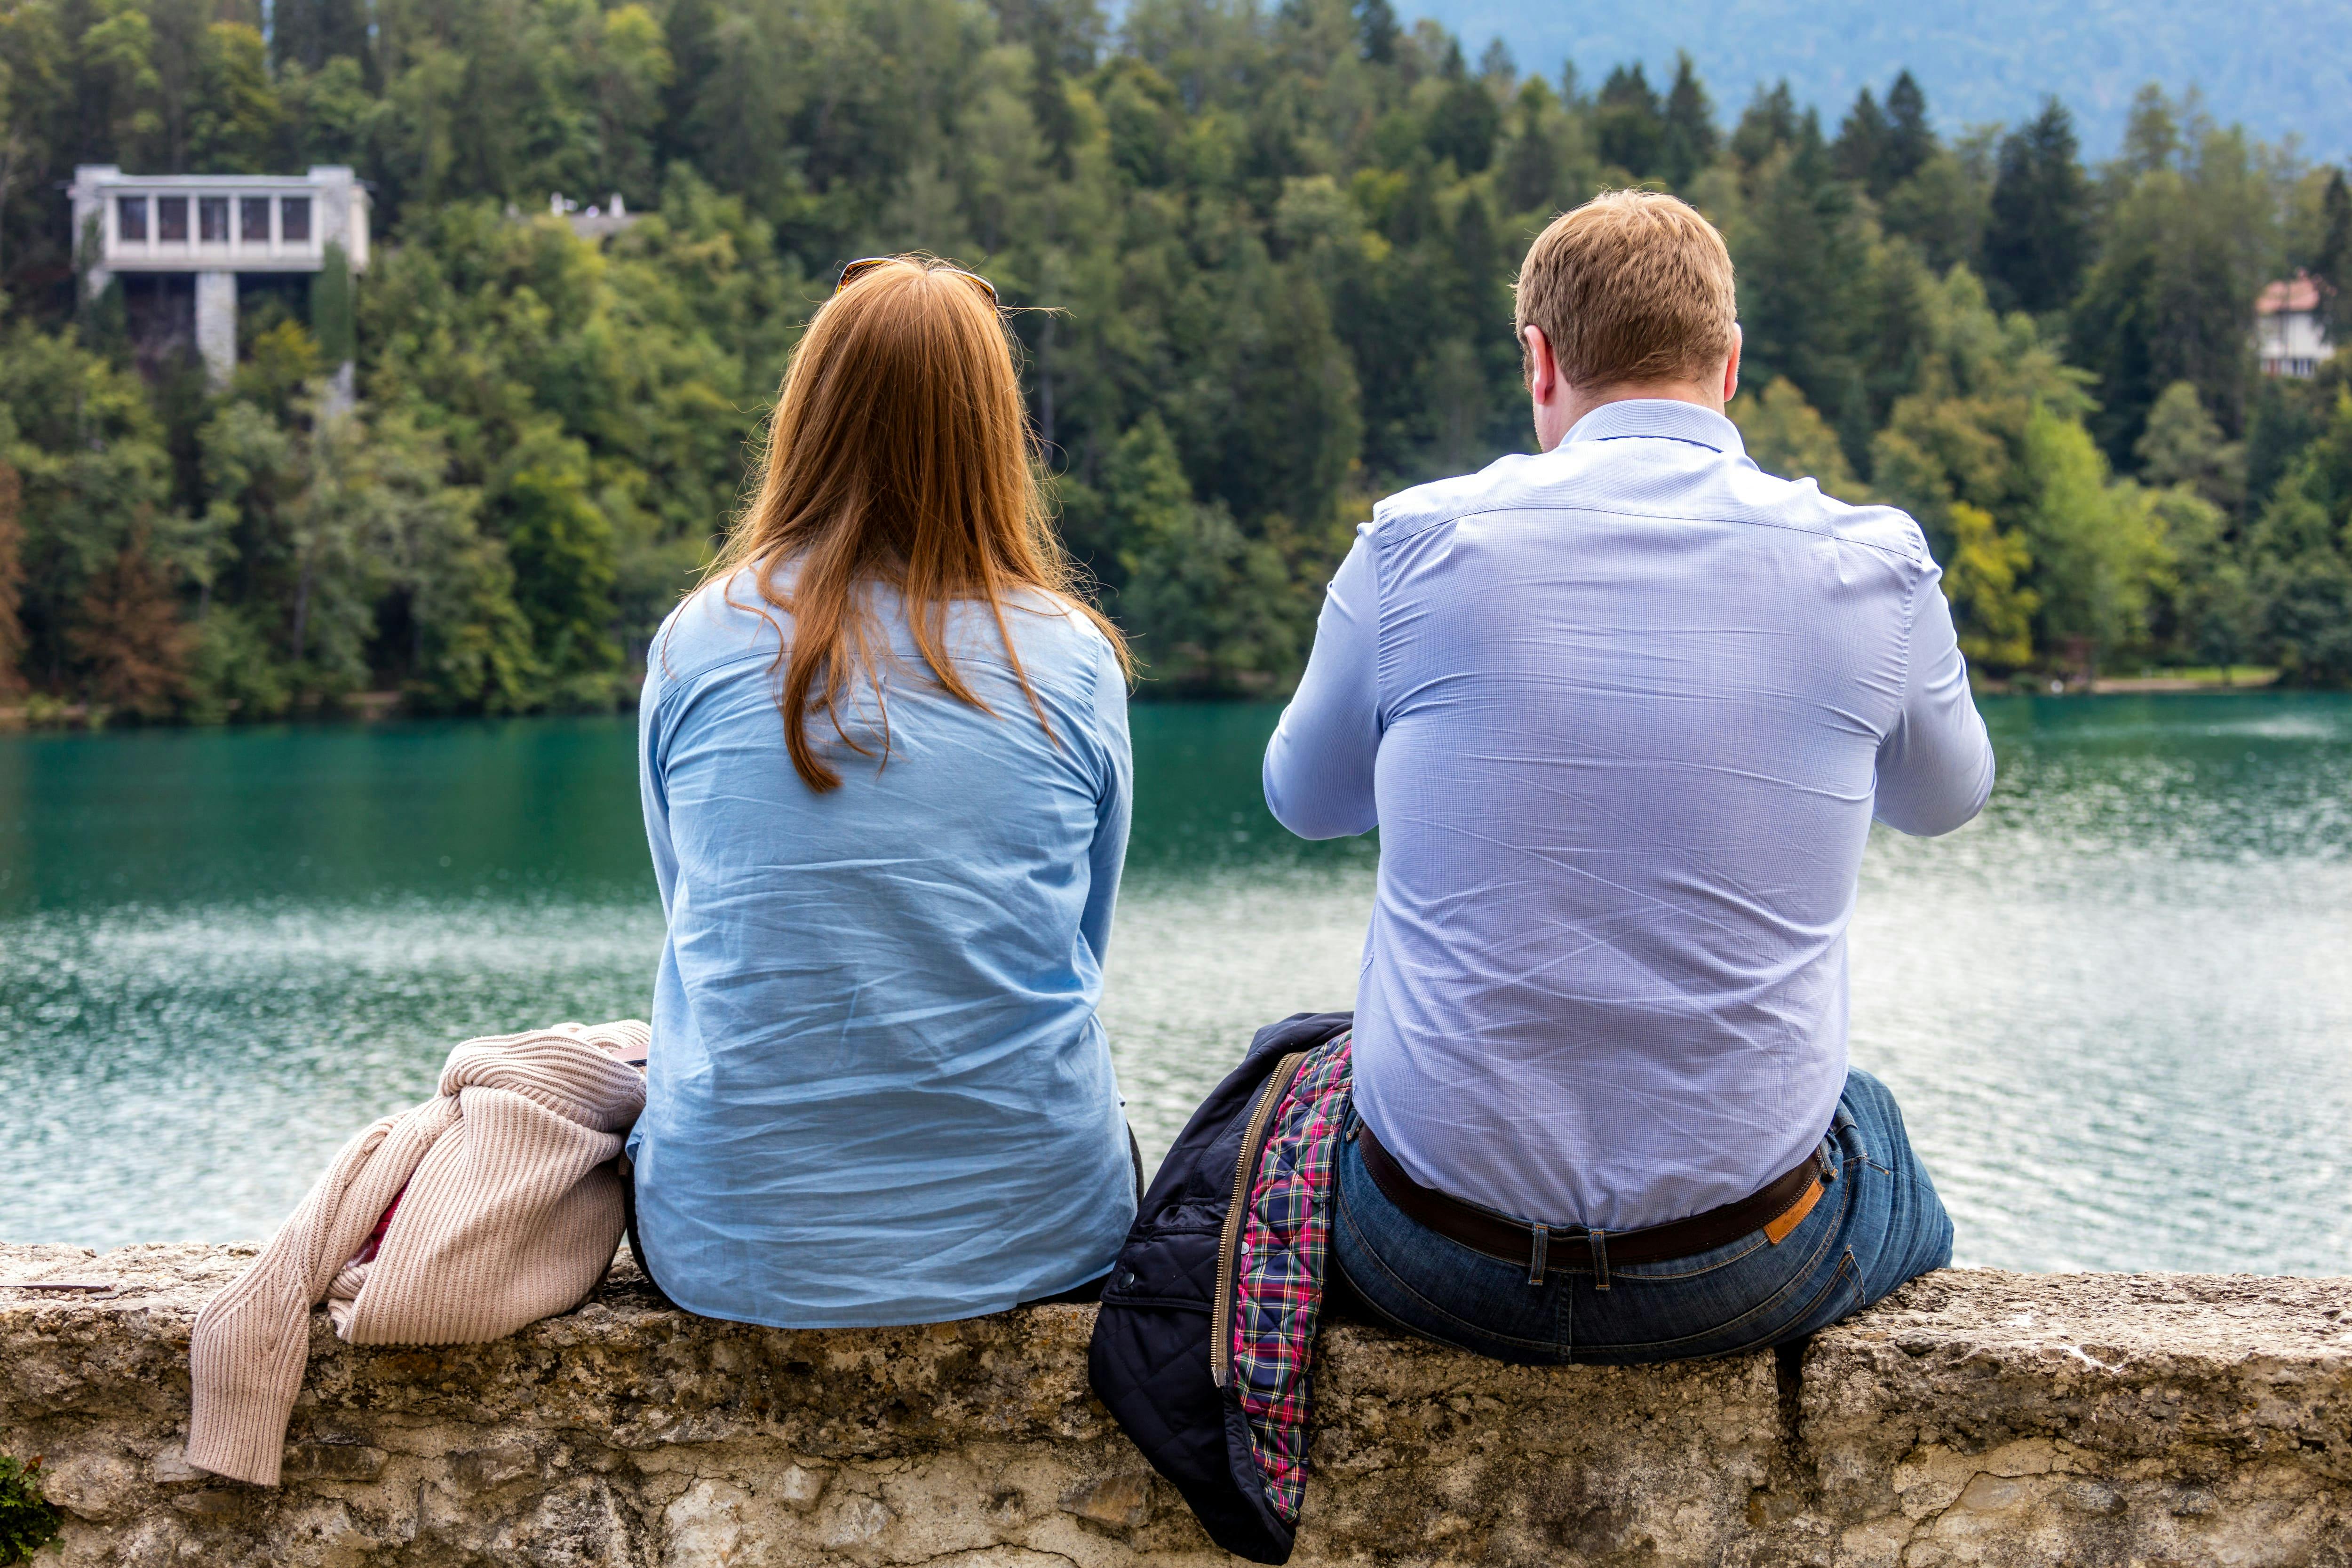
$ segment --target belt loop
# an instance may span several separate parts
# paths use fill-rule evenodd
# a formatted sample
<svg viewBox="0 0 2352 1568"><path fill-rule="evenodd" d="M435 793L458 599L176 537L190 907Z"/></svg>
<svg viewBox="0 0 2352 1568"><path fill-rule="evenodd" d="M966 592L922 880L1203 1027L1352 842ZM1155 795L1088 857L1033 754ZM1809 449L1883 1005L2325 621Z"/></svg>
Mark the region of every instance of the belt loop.
<svg viewBox="0 0 2352 1568"><path fill-rule="evenodd" d="M1531 1226L1532 1236L1530 1268L1528 1282L1530 1286L1541 1286L1545 1281L1548 1256L1549 1228L1544 1224L1537 1223Z"/></svg>
<svg viewBox="0 0 2352 1568"><path fill-rule="evenodd" d="M1604 1291L1610 1289L1610 1278L1606 1250L1606 1232L1599 1229L1588 1230L1588 1238L1593 1267L1595 1289Z"/></svg>

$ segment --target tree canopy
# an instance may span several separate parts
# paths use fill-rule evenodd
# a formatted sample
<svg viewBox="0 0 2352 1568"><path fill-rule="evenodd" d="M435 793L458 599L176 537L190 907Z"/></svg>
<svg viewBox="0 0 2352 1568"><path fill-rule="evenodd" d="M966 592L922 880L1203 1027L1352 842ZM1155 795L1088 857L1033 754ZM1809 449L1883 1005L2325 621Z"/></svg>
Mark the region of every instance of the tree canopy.
<svg viewBox="0 0 2352 1568"><path fill-rule="evenodd" d="M1973 659L1993 675L2081 663L2276 659L2305 679L2352 678L2352 418L2342 369L2291 384L2254 374L2252 300L2268 279L2309 267L2338 321L2352 281L2352 205L2340 170L2309 168L2177 100L2144 94L2121 157L2086 169L2062 104L2019 127L1946 139L1908 72L1824 123L1795 83L1759 91L1727 129L1687 58L1662 89L1632 63L1589 85L1532 77L1377 0L1131 0L1115 30L1093 0L279 0L265 20L251 0L0 0L0 689L150 718L257 718L394 689L423 711L611 707L634 692L651 630L707 561L737 505L787 354L845 258L919 247L985 271L1009 303L1066 536L1138 647L1150 693L1281 690L1305 658L1323 583L1379 495L1528 445L1509 289L1525 244L1552 216L1602 189L1641 182L1684 194L1724 228L1738 264L1750 388L1733 408L1759 461L1853 500L1904 505L1928 531ZM58 184L85 161L144 172L277 172L348 162L371 184L379 241L364 278L246 281L235 380L214 392L194 360L187 294L168 280L124 278L86 299ZM619 196L635 221L604 236L565 212ZM344 355L356 355L356 402L330 386Z"/></svg>

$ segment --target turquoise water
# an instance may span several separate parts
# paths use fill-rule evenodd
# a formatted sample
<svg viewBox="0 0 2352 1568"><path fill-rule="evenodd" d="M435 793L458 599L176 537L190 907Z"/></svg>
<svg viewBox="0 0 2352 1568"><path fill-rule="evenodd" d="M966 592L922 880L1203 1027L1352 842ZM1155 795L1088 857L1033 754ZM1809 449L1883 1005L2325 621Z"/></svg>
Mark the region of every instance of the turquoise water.
<svg viewBox="0 0 2352 1568"><path fill-rule="evenodd" d="M0 1237L89 1244L265 1236L341 1141L370 1118L425 1096L453 1039L555 1019L643 1014L660 921L637 825L631 724L615 719L0 737L0 1121L15 1157ZM2021 1267L2352 1273L2352 700L2336 695L1990 700L2003 778L1982 820L1937 842L1879 835L1866 861L1853 936L1854 1058L1895 1085L1958 1223L1960 1260ZM1256 795L1256 763L1274 708L1162 705L1137 709L1138 816L1105 1009L1133 1119L1154 1157L1259 1023L1290 1011L1349 1003L1377 851L1371 844L1300 845L1270 822Z"/></svg>

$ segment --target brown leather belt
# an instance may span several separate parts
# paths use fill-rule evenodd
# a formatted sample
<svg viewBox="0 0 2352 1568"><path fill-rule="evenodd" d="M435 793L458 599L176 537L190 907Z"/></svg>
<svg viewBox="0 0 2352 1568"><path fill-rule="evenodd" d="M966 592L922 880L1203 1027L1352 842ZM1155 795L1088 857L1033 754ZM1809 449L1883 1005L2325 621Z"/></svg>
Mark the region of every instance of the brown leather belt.
<svg viewBox="0 0 2352 1568"><path fill-rule="evenodd" d="M1545 1226L1511 1221L1418 1184L1381 1147L1369 1124L1358 1119L1355 1131L1369 1174L1391 1202L1423 1226L1495 1258L1529 1268L1530 1283L1541 1283L1548 1267L1591 1269L1598 1288L1607 1289L1610 1266L1668 1261L1709 1250L1760 1230L1776 1246L1808 1215L1822 1194L1825 1165L1819 1144L1804 1161L1747 1198L1671 1223L1621 1232L1571 1230L1554 1232Z"/></svg>

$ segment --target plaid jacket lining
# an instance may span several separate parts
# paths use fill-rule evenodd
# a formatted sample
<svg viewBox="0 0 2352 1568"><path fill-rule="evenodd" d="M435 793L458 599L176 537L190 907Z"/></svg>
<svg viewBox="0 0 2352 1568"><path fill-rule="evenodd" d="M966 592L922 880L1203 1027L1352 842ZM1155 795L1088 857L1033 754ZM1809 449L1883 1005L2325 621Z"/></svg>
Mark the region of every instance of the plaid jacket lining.
<svg viewBox="0 0 2352 1568"><path fill-rule="evenodd" d="M1249 1194L1236 1267L1232 1371L1256 1462L1276 1510L1287 1525L1297 1520L1307 1475L1311 1355L1324 1290L1336 1163L1351 1091L1351 1033L1345 1033L1310 1053L1272 1120Z"/></svg>

